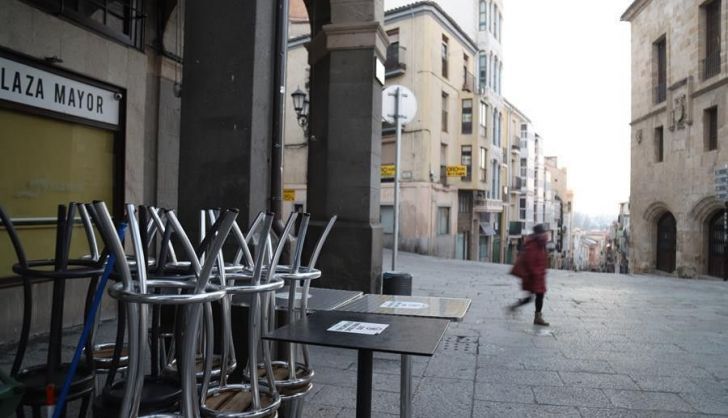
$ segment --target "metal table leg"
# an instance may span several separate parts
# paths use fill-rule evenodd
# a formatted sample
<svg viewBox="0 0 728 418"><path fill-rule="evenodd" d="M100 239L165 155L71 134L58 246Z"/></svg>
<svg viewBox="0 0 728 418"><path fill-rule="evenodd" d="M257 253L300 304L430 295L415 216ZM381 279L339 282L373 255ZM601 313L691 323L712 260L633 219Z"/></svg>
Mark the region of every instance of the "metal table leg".
<svg viewBox="0 0 728 418"><path fill-rule="evenodd" d="M402 354L401 357L400 401L400 418L411 418L412 414L412 395L411 362L411 356Z"/></svg>
<svg viewBox="0 0 728 418"><path fill-rule="evenodd" d="M373 351L363 349L358 351L357 378L356 418L371 418L372 377L373 367Z"/></svg>

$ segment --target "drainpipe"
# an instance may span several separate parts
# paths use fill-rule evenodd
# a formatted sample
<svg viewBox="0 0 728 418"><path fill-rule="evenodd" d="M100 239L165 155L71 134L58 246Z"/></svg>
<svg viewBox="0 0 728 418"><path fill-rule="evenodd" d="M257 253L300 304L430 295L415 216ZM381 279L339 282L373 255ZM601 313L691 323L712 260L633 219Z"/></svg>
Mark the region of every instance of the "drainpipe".
<svg viewBox="0 0 728 418"><path fill-rule="evenodd" d="M274 85L272 132L272 140L270 198L270 210L274 212L279 225L282 217L282 186L284 125L286 88L285 90L287 54L288 30L288 0L276 0L276 30L274 64Z"/></svg>

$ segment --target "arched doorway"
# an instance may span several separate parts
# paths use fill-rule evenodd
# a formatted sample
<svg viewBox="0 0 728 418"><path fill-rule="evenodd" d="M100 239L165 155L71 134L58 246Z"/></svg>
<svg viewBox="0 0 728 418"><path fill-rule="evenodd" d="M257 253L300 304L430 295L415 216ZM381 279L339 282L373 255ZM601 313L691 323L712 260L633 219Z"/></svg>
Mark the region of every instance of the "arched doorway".
<svg viewBox="0 0 728 418"><path fill-rule="evenodd" d="M676 221L674 217L670 212L667 212L659 218L657 225L657 246L656 268L661 271L672 273L676 267Z"/></svg>
<svg viewBox="0 0 728 418"><path fill-rule="evenodd" d="M718 212L709 220L708 229L709 248L708 259L708 274L717 277L723 277L724 273L724 247L725 243L724 238L724 210Z"/></svg>

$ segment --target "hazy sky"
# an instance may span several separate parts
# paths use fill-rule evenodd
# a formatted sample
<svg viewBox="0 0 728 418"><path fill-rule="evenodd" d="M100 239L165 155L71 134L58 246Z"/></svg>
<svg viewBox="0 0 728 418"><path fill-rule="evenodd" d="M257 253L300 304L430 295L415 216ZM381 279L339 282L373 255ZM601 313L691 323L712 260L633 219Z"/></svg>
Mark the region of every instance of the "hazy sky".
<svg viewBox="0 0 728 418"><path fill-rule="evenodd" d="M568 169L568 185L574 192L574 210L591 214L616 214L619 202L628 201L630 168L630 25L619 18L633 0L505 0L503 36L504 60L503 94L508 100L530 117L537 131L545 138L545 154L559 156L559 165Z"/></svg>

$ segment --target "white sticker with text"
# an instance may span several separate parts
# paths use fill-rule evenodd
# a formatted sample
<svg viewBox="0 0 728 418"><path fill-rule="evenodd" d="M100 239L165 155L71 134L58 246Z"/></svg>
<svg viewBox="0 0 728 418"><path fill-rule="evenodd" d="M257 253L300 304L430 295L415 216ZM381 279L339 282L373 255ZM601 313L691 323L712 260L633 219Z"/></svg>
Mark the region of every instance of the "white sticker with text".
<svg viewBox="0 0 728 418"><path fill-rule="evenodd" d="M402 309L424 309L428 307L428 305L424 303L419 302L399 301L386 301L380 305L381 308Z"/></svg>
<svg viewBox="0 0 728 418"><path fill-rule="evenodd" d="M365 322L347 321L341 321L327 329L327 331L372 335L377 335L383 332L390 324L369 323Z"/></svg>

